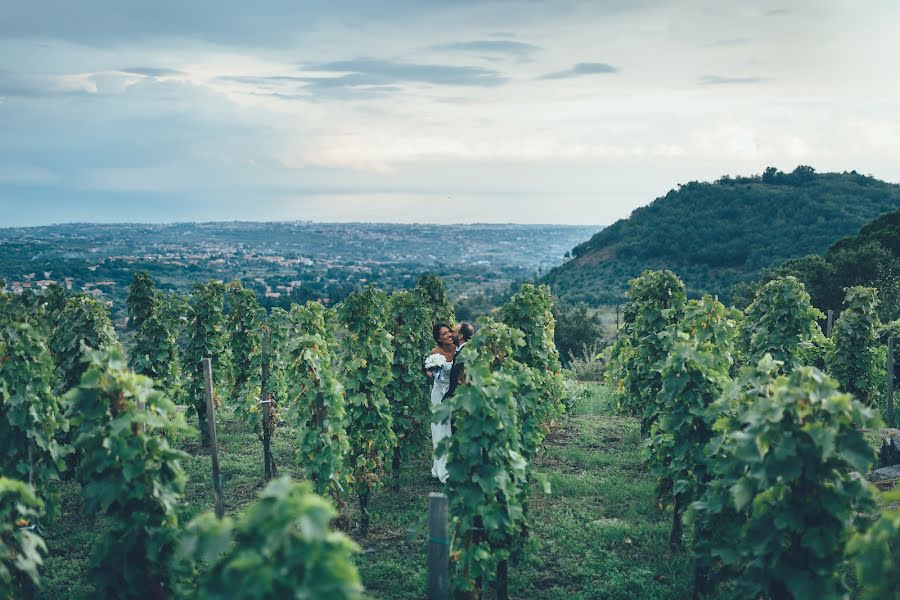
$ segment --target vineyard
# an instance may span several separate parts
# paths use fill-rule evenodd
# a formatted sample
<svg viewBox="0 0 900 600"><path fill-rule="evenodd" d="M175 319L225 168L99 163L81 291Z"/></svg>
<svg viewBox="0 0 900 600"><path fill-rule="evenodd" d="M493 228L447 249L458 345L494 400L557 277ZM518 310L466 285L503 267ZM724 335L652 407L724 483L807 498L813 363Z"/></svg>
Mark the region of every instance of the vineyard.
<svg viewBox="0 0 900 600"><path fill-rule="evenodd" d="M579 383L563 370L554 341L553 300L547 287L524 284L497 313L476 323L476 334L461 350L467 380L433 412L422 363L433 345L431 325L455 320L440 278L423 274L414 288L388 294L372 286L353 293L333 310L314 302L268 312L241 282L196 283L189 298L160 291L145 273L135 274L128 298L129 328L119 340L104 305L85 295L66 296L56 287L40 293L0 294L0 597L207 598L422 598L427 588L426 554L436 544L449 545L448 598L842 598L900 598L900 493L879 468L900 450L892 402L894 357L886 350L897 324L880 322L876 289L848 287L843 308L827 336L801 282L790 276L767 281L743 313L709 296L689 300L682 280L669 271L647 272L631 282L617 339L597 360L606 365L606 382ZM436 448L447 460L449 479L443 486L430 476L432 421L450 420L454 433ZM428 533L428 495L446 493L449 511L447 540Z"/></svg>

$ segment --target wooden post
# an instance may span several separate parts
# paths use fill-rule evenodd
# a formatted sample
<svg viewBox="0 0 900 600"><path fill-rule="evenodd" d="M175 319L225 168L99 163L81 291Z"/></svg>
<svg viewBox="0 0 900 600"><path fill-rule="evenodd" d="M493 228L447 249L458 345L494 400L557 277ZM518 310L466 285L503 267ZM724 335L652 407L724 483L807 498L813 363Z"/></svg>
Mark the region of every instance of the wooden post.
<svg viewBox="0 0 900 600"><path fill-rule="evenodd" d="M888 341L886 377L887 421L888 427L893 427L895 423L894 418L894 338L889 336Z"/></svg>
<svg viewBox="0 0 900 600"><path fill-rule="evenodd" d="M616 303L616 323L615 334L615 338L618 339L619 331L619 323L620 305Z"/></svg>
<svg viewBox="0 0 900 600"><path fill-rule="evenodd" d="M831 337L832 333L834 317L834 311L830 309L827 312L826 337Z"/></svg>
<svg viewBox="0 0 900 600"><path fill-rule="evenodd" d="M270 334L269 329L264 329L262 334L261 353L262 370L261 381L261 396L260 401L263 414L262 424L263 428L263 440L264 472L265 480L268 481L275 476L274 467L274 463L271 451L271 415L270 411L271 403L271 399L268 392L269 366L268 345Z"/></svg>
<svg viewBox="0 0 900 600"><path fill-rule="evenodd" d="M213 391L213 382L211 362L211 358L202 358L202 367L204 375L205 391L207 410L207 420L209 431L210 448L211 452L213 484L215 504L215 514L220 520L224 515L224 505L221 480L216 432L215 405Z"/></svg>
<svg viewBox="0 0 900 600"><path fill-rule="evenodd" d="M495 582L496 594L495 593L496 600L509 600L508 583L508 560L501 560L497 565L495 574L496 574Z"/></svg>
<svg viewBox="0 0 900 600"><path fill-rule="evenodd" d="M429 537L427 571L428 582L427 595L428 600L447 600L449 596L449 538L448 515L448 499L445 494L432 492L428 496L429 515Z"/></svg>

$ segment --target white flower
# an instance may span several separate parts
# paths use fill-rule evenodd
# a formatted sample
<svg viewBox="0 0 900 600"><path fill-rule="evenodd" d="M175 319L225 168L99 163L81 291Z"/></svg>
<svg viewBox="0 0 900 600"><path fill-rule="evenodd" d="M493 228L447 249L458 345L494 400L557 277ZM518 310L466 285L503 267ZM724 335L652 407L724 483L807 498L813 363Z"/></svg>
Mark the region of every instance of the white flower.
<svg viewBox="0 0 900 600"><path fill-rule="evenodd" d="M437 353L428 356L425 361L424 366L426 370L433 370L441 368L448 363L444 355Z"/></svg>

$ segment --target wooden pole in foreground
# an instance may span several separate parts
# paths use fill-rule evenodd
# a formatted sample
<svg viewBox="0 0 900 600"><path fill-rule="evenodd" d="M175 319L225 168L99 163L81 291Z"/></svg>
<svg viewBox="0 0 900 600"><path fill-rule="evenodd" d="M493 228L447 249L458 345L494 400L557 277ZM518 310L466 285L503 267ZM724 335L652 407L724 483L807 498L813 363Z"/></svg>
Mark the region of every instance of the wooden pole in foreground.
<svg viewBox="0 0 900 600"><path fill-rule="evenodd" d="M270 414L271 399L268 392L269 374L269 365L268 346L270 333L268 329L264 329L262 334L261 347L262 361L261 390L261 396L260 400L263 417L262 423L263 427L263 444L264 466L264 475L267 482L275 475L274 470L273 459L271 453L271 429Z"/></svg>
<svg viewBox="0 0 900 600"><path fill-rule="evenodd" d="M429 514L429 537L427 571L428 583L427 596L428 600L447 600L449 596L449 556L448 499L445 494L432 492L428 496Z"/></svg>
<svg viewBox="0 0 900 600"><path fill-rule="evenodd" d="M210 447L211 451L213 483L215 504L215 513L218 519L222 519L224 515L224 504L222 490L216 432L215 409L215 405L213 391L213 383L211 362L211 358L202 358L202 367L204 375L205 393L207 408L207 420L209 431Z"/></svg>
<svg viewBox="0 0 900 600"><path fill-rule="evenodd" d="M833 327L834 315L834 311L830 309L827 312L826 337L831 337Z"/></svg>
<svg viewBox="0 0 900 600"><path fill-rule="evenodd" d="M887 427L894 427L895 423L894 418L894 346L895 338L889 336L888 340L886 378L887 421Z"/></svg>

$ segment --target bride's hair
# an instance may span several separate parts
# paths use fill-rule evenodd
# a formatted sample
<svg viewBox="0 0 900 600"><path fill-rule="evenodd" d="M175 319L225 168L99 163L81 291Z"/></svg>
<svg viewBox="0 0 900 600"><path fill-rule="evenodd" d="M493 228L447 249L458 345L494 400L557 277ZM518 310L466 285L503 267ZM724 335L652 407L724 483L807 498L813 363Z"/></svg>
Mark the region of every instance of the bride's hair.
<svg viewBox="0 0 900 600"><path fill-rule="evenodd" d="M438 322L433 327L433 338L436 343L440 343L440 333L442 328L446 328L452 332L452 329L446 323L442 323Z"/></svg>

